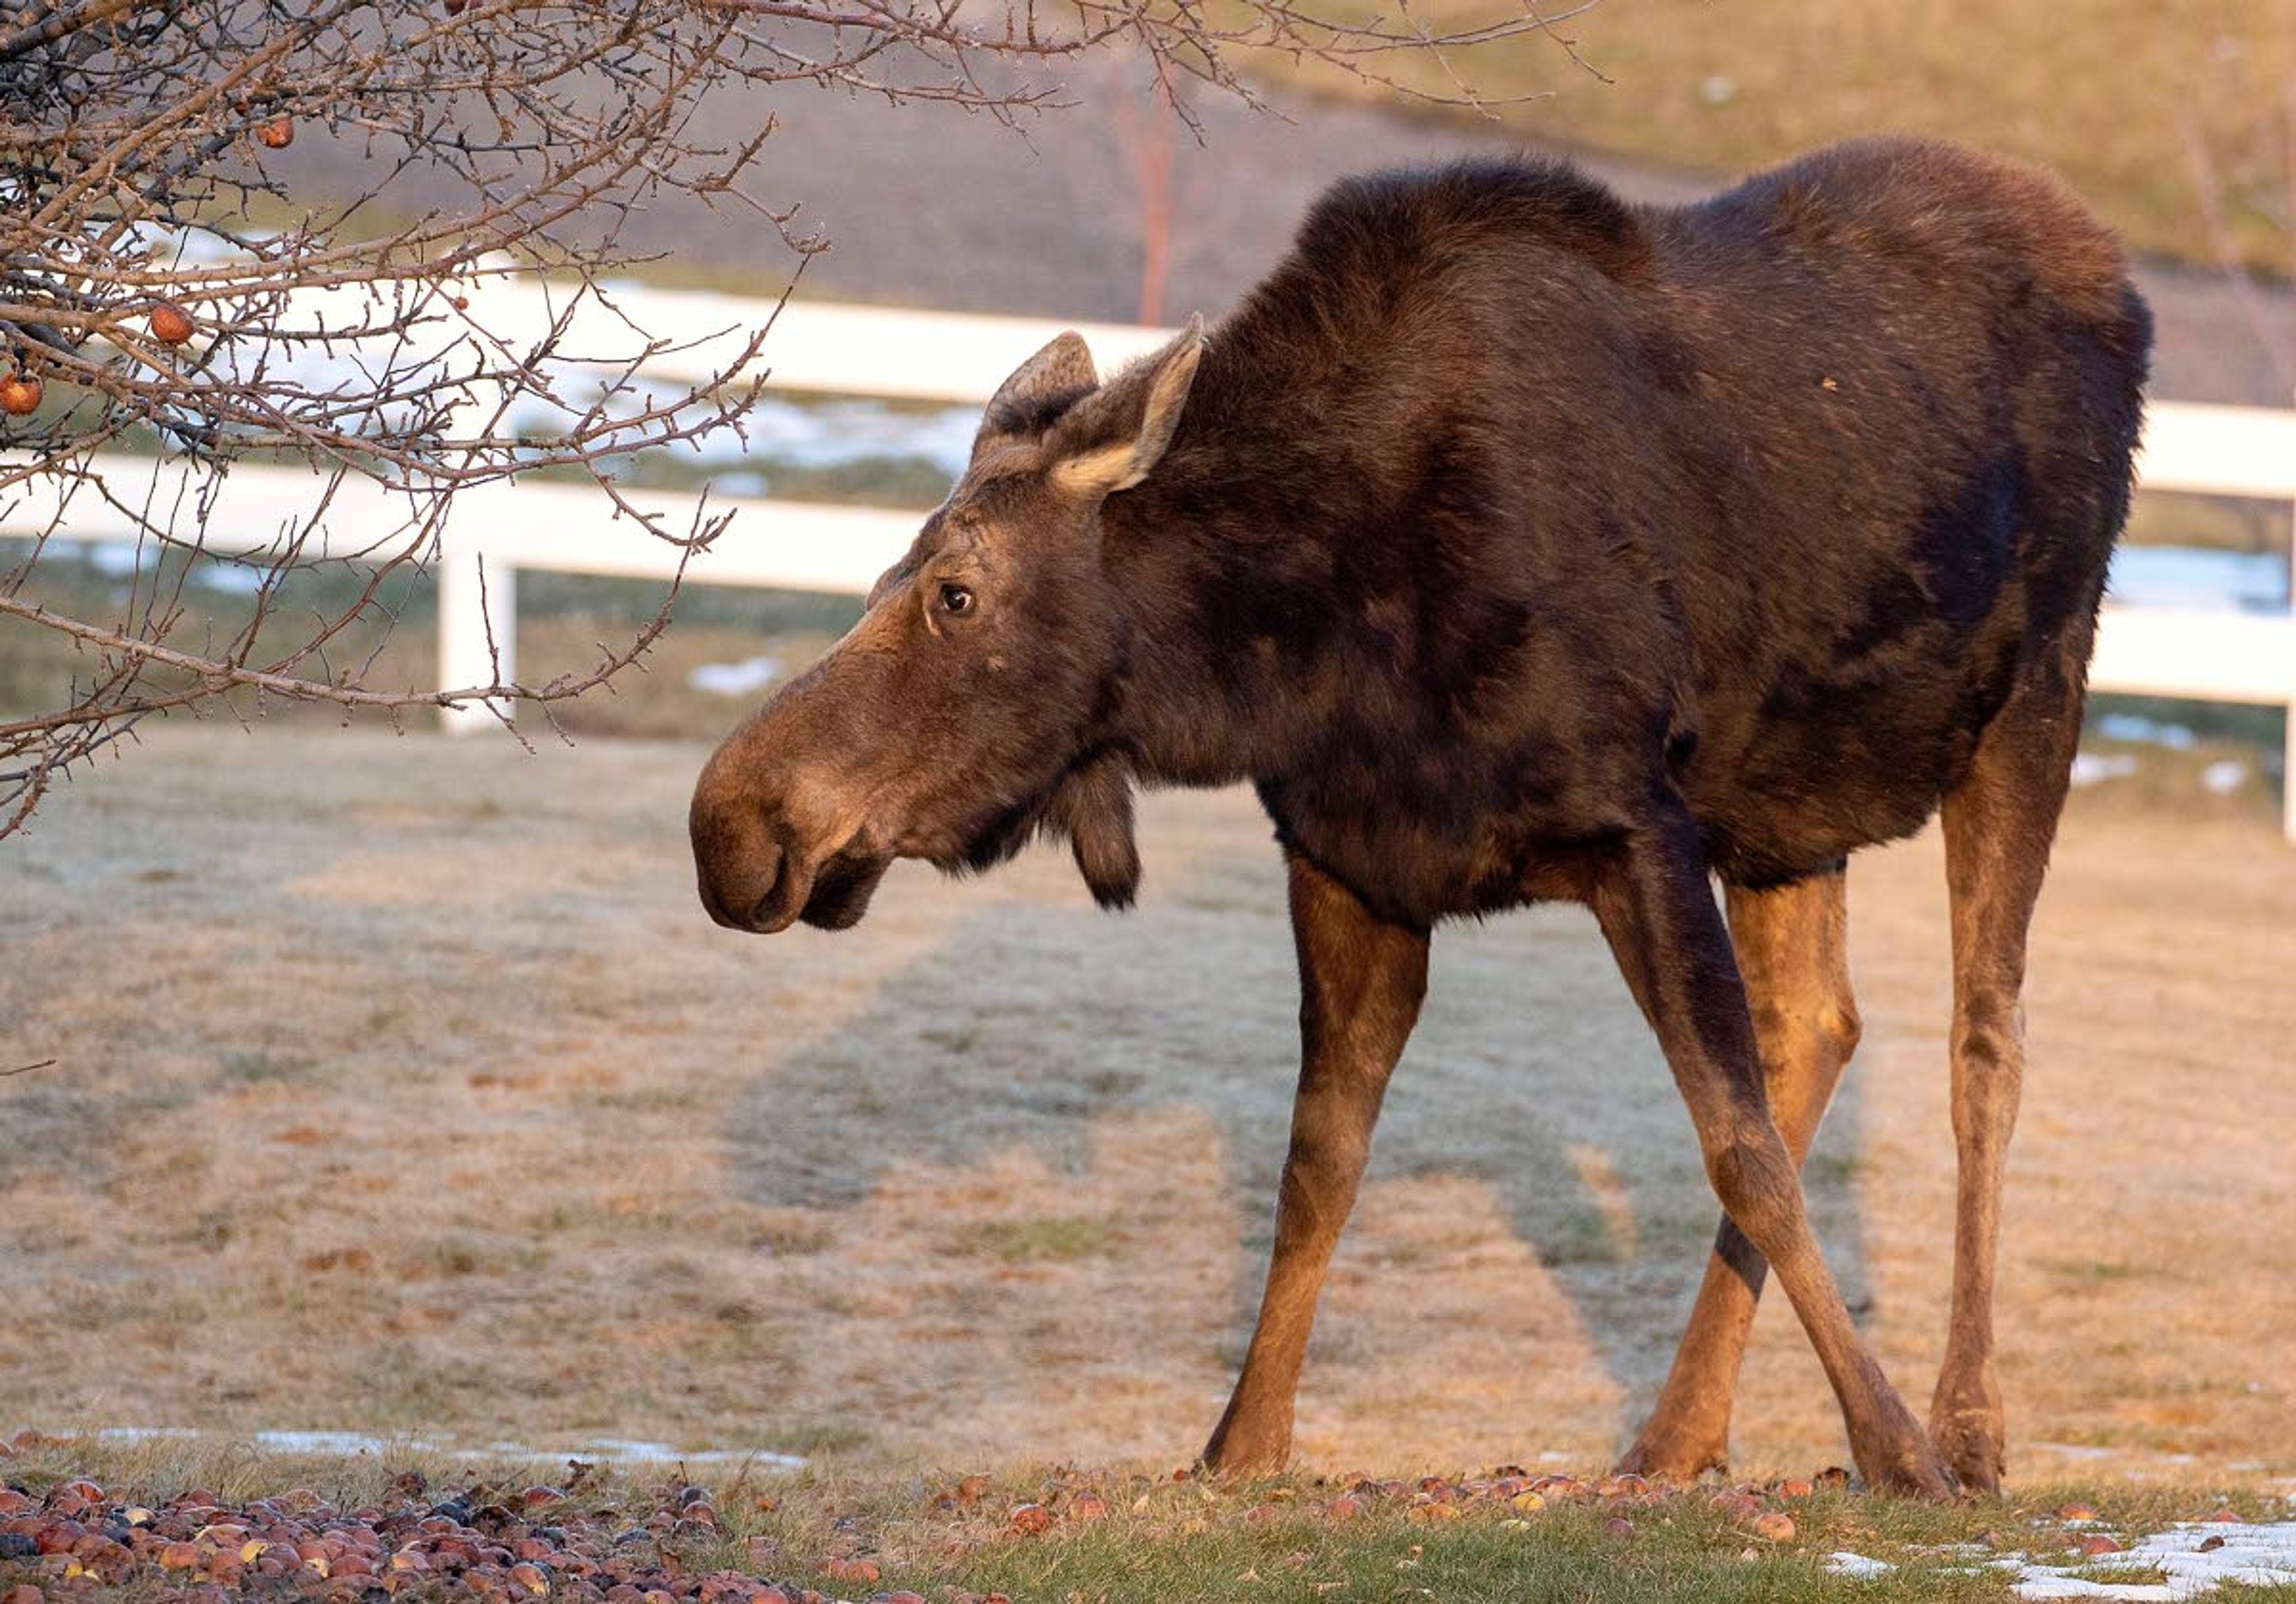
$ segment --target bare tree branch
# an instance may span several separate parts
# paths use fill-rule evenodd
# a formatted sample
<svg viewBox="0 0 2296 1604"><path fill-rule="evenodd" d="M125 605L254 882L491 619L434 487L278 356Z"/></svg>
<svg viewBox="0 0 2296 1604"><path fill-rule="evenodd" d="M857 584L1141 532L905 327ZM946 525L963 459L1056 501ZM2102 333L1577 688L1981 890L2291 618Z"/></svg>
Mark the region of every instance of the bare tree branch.
<svg viewBox="0 0 2296 1604"><path fill-rule="evenodd" d="M1573 12L1495 0L1489 15L1438 30L1407 11L1306 0L595 0L553 8L507 0L0 0L0 512L18 542L0 553L0 625L53 642L72 671L45 707L0 709L0 837L20 828L53 781L154 715L290 700L398 717L410 707L548 708L604 684L643 656L668 622L668 607L586 672L526 683L406 687L373 684L380 649L462 492L526 473L585 481L601 509L691 558L725 523L698 509L682 530L632 502L620 482L636 454L733 440L759 382L772 320L718 343L705 382L664 388L645 374L668 348L631 321L609 288L629 216L670 194L744 210L786 248L790 283L822 244L750 189L777 121L715 141L699 113L713 95L808 86L958 107L1013 121L1065 103L1062 70L1104 48L1136 60L1172 116L1188 120L1185 81L1255 99L1244 69L1260 53L1319 59L1368 78L1392 50L1455 53L1551 30ZM309 501L279 530L221 529L234 465L299 465L311 473ZM57 548L95 522L132 535L136 566L101 605L62 586ZM252 566L257 581L225 612L185 598L193 565L223 553ZM506 315L494 288L509 277L552 297L540 327ZM320 607L285 599L297 574L355 574ZM381 525L344 515L357 486L359 506L393 508Z"/></svg>

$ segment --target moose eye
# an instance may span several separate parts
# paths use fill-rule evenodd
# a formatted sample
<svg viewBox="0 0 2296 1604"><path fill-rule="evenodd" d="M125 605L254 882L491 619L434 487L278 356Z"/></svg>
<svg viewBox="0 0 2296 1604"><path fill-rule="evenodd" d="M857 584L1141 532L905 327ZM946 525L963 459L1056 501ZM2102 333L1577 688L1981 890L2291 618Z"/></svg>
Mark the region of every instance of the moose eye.
<svg viewBox="0 0 2296 1604"><path fill-rule="evenodd" d="M945 583L940 587L939 595L941 606L948 613L961 615L970 613L975 605L975 596L970 588L959 584Z"/></svg>

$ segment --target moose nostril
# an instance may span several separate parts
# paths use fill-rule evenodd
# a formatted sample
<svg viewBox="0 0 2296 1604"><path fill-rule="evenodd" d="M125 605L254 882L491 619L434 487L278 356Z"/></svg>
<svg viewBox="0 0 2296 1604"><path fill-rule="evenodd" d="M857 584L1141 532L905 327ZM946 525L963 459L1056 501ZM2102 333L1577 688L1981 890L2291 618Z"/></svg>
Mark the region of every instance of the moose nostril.
<svg viewBox="0 0 2296 1604"><path fill-rule="evenodd" d="M697 876L701 902L715 922L727 928L753 931L758 928L758 910L769 901L781 877L786 856L774 833L757 822L740 827L696 831Z"/></svg>
<svg viewBox="0 0 2296 1604"><path fill-rule="evenodd" d="M763 910L773 899L786 866L785 855L779 843L769 838L756 846L749 861L741 866L739 882L742 889L737 906L740 917L737 922L744 928L755 932L763 925Z"/></svg>

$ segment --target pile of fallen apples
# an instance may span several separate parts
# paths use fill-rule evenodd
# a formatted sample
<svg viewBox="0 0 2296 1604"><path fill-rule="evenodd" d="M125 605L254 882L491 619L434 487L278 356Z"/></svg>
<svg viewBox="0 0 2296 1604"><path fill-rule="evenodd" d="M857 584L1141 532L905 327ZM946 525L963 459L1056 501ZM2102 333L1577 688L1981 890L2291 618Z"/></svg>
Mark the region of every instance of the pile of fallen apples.
<svg viewBox="0 0 2296 1604"><path fill-rule="evenodd" d="M827 1595L732 1569L695 1569L681 1558L698 1550L724 1554L717 1514L702 1488L672 1485L640 1510L578 1507L560 1489L541 1485L513 1491L477 1487L436 1499L416 1472L397 1477L385 1500L352 1509L335 1507L307 1489L235 1504L195 1488L153 1508L122 1501L88 1479L62 1482L39 1497L17 1485L0 1488L0 1604L61 1604L83 1593L133 1589L209 1604L242 1598L348 1604L425 1598L511 1601L547 1598L593 1604L826 1604Z"/></svg>
<svg viewBox="0 0 2296 1604"><path fill-rule="evenodd" d="M771 1577L790 1558L772 1537L728 1534L706 1489L675 1480L644 1492L570 1460L565 1486L471 1484L435 1490L419 1470L399 1471L376 1501L340 1508L305 1487L239 1502L198 1487L150 1506L86 1478L62 1480L36 1493L37 1479L0 1485L0 1604L68 1604L86 1595L164 1596L207 1604L242 1600L320 1604L410 1604L432 1599L513 1604L545 1599L590 1604L833 1604L828 1594ZM1703 1498L1755 1540L1778 1545L1797 1540L1797 1522L1782 1509L1848 1477L1837 1468L1811 1479L1683 1491L1625 1475L1591 1479L1534 1475L1510 1465L1481 1477L1381 1481L1356 1475L1306 1486L1243 1489L1245 1523L1300 1516L1342 1524L1375 1510L1399 1511L1414 1526L1480 1518L1514 1525L1553 1505L1591 1506L1614 1535L1631 1536L1635 1519L1686 1497ZM986 1477L970 1476L927 1501L930 1511L973 1518L980 1531L1024 1542L1096 1524L1112 1515L1111 1501L1077 1472L1064 1472L1033 1501L1005 1507ZM876 1562L851 1556L823 1562L817 1577L870 1604L927 1604L917 1593L879 1591ZM1179 1500L1177 1534L1203 1531L1213 1493L1202 1509ZM946 1590L956 1604L1009 1604L1002 1596ZM1152 1508L1153 1483L1133 1477L1137 1491L1135 1514ZM758 1509L776 1508L777 1499L758 1494Z"/></svg>

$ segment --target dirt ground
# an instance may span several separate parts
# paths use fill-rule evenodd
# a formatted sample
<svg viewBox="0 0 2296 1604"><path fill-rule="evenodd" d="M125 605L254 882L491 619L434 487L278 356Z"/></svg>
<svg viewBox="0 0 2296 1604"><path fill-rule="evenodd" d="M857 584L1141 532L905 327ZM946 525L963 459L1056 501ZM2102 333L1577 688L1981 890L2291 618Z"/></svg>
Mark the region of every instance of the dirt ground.
<svg viewBox="0 0 2296 1604"><path fill-rule="evenodd" d="M973 885L898 869L858 930L757 940L716 930L694 903L682 819L700 745L594 741L524 755L504 739L177 729L52 799L31 835L0 850L0 1068L54 1056L55 1066L0 1081L0 1426L340 1429L563 1449L611 1437L897 1462L1185 1460L1212 1422L1242 1348L1267 1242L1293 1065L1293 983L1276 855L1246 795L1167 795L1146 804L1143 908L1124 920L1096 914L1062 856L1042 851ZM2296 1470L2296 864L2266 809L2137 808L2078 795L2041 916L2029 1005L2034 1061L2009 1195L2001 1320L2014 1477ZM1392 1096L1363 1205L1341 1253L1302 1394L1300 1450L1333 1471L1598 1461L1616 1448L1663 1370L1714 1215L1678 1101L1584 913L1557 908L1438 935L1434 995ZM1850 896L1867 1041L1809 1170L1820 1230L1892 1375L1924 1401L1942 1344L1952 1176L1945 1097L1946 914L1935 835L1857 860ZM1739 1417L1742 1464L1802 1469L1844 1457L1831 1398L1788 1313L1766 1306Z"/></svg>

